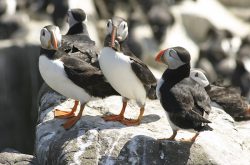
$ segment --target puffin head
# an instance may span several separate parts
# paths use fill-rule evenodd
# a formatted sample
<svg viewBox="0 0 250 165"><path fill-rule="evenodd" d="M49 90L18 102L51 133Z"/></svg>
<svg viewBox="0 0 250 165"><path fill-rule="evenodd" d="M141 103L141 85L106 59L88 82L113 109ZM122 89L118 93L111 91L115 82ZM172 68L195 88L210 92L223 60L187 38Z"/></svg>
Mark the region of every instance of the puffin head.
<svg viewBox="0 0 250 165"><path fill-rule="evenodd" d="M125 40L127 38L128 34L128 28L127 21L120 17L113 17L113 18L108 20L107 25L107 35L110 35L111 37L111 45L110 45L113 49L115 46L115 41L121 42Z"/></svg>
<svg viewBox="0 0 250 165"><path fill-rule="evenodd" d="M185 64L190 64L190 60L191 58L189 53L185 48L181 47L173 47L161 51L157 54L155 59L157 62L161 62L167 65L169 69L176 69L180 67Z"/></svg>
<svg viewBox="0 0 250 165"><path fill-rule="evenodd" d="M87 21L87 17L86 13L83 10L79 8L74 8L76 9L72 9L68 10L67 15L67 22L68 22L70 27L71 27L77 23L85 22Z"/></svg>
<svg viewBox="0 0 250 165"><path fill-rule="evenodd" d="M52 50L50 49L57 50L61 45L61 38L62 38L59 27L54 25L49 25L47 26L46 26L41 29L40 36L41 47L45 49L49 49Z"/></svg>
<svg viewBox="0 0 250 165"><path fill-rule="evenodd" d="M205 88L209 86L210 84L210 83L204 73L206 71L204 71L200 69L192 69L190 72L190 78L197 82L199 84L203 87Z"/></svg>

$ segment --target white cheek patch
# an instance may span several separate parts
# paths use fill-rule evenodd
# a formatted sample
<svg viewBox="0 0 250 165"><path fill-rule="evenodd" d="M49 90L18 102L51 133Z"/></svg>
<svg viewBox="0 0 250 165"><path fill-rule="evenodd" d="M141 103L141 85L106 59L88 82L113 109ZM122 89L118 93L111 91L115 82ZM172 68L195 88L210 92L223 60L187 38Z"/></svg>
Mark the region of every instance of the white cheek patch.
<svg viewBox="0 0 250 165"><path fill-rule="evenodd" d="M107 29L106 34L111 34L112 33L112 29L113 25L112 26L112 21L109 19L107 23L107 27L106 31Z"/></svg>
<svg viewBox="0 0 250 165"><path fill-rule="evenodd" d="M202 86L205 87L209 85L210 84L207 78L204 74L204 73L198 70L191 70L190 73L190 78L197 82L198 83Z"/></svg>
<svg viewBox="0 0 250 165"><path fill-rule="evenodd" d="M243 62L244 68L248 71L246 72L250 73L250 59L248 58L243 58Z"/></svg>
<svg viewBox="0 0 250 165"><path fill-rule="evenodd" d="M229 55L233 53L235 54L239 49L241 44L241 39L239 37L235 37L231 39L224 39L221 43L221 47L225 53L229 54Z"/></svg>
<svg viewBox="0 0 250 165"><path fill-rule="evenodd" d="M185 64L185 63L180 60L181 59L176 59L172 57L169 57L168 55L167 62L170 70L171 69L176 69Z"/></svg>
<svg viewBox="0 0 250 165"><path fill-rule="evenodd" d="M242 41L240 37L234 37L231 41L232 47L232 51L235 53L238 51L241 45Z"/></svg>
<svg viewBox="0 0 250 165"><path fill-rule="evenodd" d="M230 40L226 39L222 41L221 44L221 48L222 48L224 52L228 53L230 51L231 45Z"/></svg>
<svg viewBox="0 0 250 165"><path fill-rule="evenodd" d="M127 38L128 32L128 27L126 22L122 22L119 26L117 30L117 37L120 37L121 41L125 40Z"/></svg>
<svg viewBox="0 0 250 165"><path fill-rule="evenodd" d="M45 28L41 31L40 38L41 46L44 48L49 48L51 44L50 45L50 41L51 35L50 34L46 28ZM44 31L44 35L42 34Z"/></svg>

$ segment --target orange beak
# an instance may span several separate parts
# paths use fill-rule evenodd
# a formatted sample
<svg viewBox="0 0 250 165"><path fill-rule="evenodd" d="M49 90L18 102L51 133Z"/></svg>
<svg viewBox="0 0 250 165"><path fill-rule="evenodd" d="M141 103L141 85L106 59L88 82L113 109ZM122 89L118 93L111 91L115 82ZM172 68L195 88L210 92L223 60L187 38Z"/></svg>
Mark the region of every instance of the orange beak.
<svg viewBox="0 0 250 165"><path fill-rule="evenodd" d="M162 50L156 55L155 60L155 61L159 62L163 62L162 59L163 54L164 56L164 52L167 50Z"/></svg>
<svg viewBox="0 0 250 165"><path fill-rule="evenodd" d="M52 44L55 49L58 49L58 43L55 36L54 32L52 32Z"/></svg>
<svg viewBox="0 0 250 165"><path fill-rule="evenodd" d="M116 35L117 27L113 26L112 32L111 35L111 46L112 48L115 47L115 41Z"/></svg>

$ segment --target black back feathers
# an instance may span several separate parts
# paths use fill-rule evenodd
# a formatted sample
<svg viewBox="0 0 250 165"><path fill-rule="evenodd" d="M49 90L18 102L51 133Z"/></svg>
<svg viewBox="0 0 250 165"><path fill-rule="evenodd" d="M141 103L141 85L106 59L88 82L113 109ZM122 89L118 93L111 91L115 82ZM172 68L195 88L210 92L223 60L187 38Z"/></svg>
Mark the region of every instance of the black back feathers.
<svg viewBox="0 0 250 165"><path fill-rule="evenodd" d="M85 21L86 17L86 13L81 9L72 9L71 12L73 16L76 21L81 22Z"/></svg>
<svg viewBox="0 0 250 165"><path fill-rule="evenodd" d="M173 48L178 54L178 55L182 62L187 63L189 63L191 59L191 57L189 53L185 48L181 47L173 47Z"/></svg>

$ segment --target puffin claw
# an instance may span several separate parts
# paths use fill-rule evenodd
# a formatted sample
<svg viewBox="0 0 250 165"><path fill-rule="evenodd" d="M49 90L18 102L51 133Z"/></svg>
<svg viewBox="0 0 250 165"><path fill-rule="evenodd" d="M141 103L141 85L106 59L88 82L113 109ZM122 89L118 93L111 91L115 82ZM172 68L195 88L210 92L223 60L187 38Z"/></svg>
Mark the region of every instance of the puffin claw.
<svg viewBox="0 0 250 165"><path fill-rule="evenodd" d="M124 119L124 117L120 115L110 115L102 117L105 121L120 121Z"/></svg>
<svg viewBox="0 0 250 165"><path fill-rule="evenodd" d="M54 114L54 115L56 118L65 119L70 118L75 116L75 113L71 111L70 112L66 111L62 111L62 110L55 109Z"/></svg>
<svg viewBox="0 0 250 165"><path fill-rule="evenodd" d="M123 123L122 124L129 126L135 126L140 124L140 120L138 119L127 119L125 118L119 122Z"/></svg>

